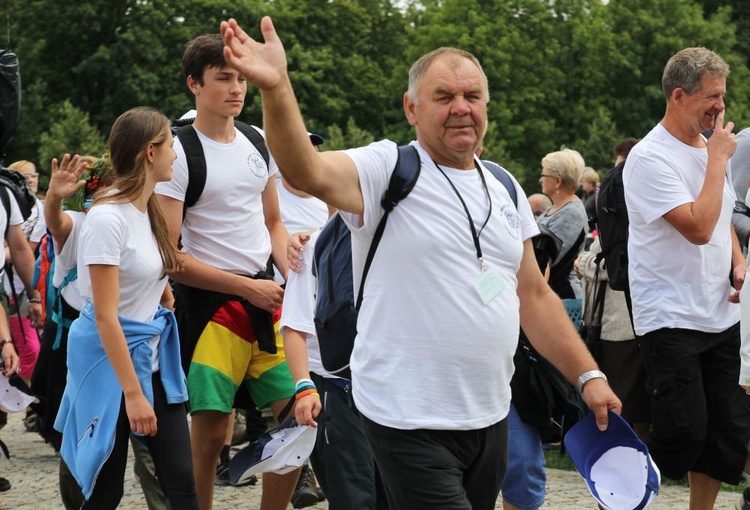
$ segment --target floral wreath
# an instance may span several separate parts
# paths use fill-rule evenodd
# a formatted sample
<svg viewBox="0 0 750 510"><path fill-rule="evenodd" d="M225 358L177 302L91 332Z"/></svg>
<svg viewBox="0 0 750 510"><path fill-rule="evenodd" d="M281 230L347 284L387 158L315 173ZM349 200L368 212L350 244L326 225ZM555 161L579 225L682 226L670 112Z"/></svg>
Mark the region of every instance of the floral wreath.
<svg viewBox="0 0 750 510"><path fill-rule="evenodd" d="M109 154L106 150L101 157L88 164L80 178L85 181L85 185L72 196L64 200L64 205L67 210L78 211L86 211L90 206L93 200L93 195L102 187L109 184L109 178L112 172L112 166Z"/></svg>

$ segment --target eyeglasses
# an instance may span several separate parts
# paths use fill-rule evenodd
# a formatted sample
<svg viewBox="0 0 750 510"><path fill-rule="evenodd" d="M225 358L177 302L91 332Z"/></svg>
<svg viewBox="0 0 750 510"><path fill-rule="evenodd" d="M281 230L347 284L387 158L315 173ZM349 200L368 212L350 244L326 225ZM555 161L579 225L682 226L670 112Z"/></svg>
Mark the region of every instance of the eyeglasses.
<svg viewBox="0 0 750 510"><path fill-rule="evenodd" d="M557 177L556 175L548 174L541 174L541 178L551 178L556 179Z"/></svg>
<svg viewBox="0 0 750 510"><path fill-rule="evenodd" d="M39 177L39 173L32 173L28 174L21 174L27 179L38 179Z"/></svg>

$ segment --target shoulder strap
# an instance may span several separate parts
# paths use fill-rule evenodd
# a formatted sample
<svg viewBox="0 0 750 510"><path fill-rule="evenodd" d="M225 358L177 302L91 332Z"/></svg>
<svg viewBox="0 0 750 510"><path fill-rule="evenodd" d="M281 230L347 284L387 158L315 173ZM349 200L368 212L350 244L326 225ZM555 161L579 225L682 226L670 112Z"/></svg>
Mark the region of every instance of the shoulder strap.
<svg viewBox="0 0 750 510"><path fill-rule="evenodd" d="M7 191L4 186L0 186L0 200L6 212L6 224L3 239L7 239L7 235L9 231L11 216L11 209L10 198Z"/></svg>
<svg viewBox="0 0 750 510"><path fill-rule="evenodd" d="M399 146L398 151L398 157L386 191L381 202L384 212L374 234L365 263L355 308L360 309L363 298L364 284L377 248L381 239L390 213L402 199L410 193L416 183L421 171L421 161L415 146Z"/></svg>
<svg viewBox="0 0 750 510"><path fill-rule="evenodd" d="M179 139L185 153L188 173L188 183L183 208L183 221L188 207L192 207L196 203L202 192L205 186L206 178L206 163L203 149L195 129L191 123L175 130L175 133Z"/></svg>
<svg viewBox="0 0 750 510"><path fill-rule="evenodd" d="M486 160L482 160L482 162L487 169L491 172L496 179L502 183L508 192L516 208L518 207L518 202L517 191L509 174L505 169L493 162Z"/></svg>
<svg viewBox="0 0 750 510"><path fill-rule="evenodd" d="M264 138L257 129L246 123L239 121L235 121L235 127L247 138L248 138L262 156L268 168L270 162L270 155Z"/></svg>

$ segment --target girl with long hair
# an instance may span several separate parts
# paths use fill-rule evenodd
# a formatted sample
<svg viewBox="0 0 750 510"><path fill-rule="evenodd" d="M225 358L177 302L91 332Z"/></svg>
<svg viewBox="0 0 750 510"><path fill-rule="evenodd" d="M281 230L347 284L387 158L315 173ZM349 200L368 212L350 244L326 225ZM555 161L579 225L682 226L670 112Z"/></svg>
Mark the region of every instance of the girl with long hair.
<svg viewBox="0 0 750 510"><path fill-rule="evenodd" d="M134 434L146 443L153 456L158 477L172 508L197 509L190 445L185 406L187 391L179 354L179 344L173 313L158 305L167 285L166 272L179 270L177 254L169 238L166 223L153 193L156 183L170 180L175 153L168 119L156 110L141 107L132 109L121 115L113 125L107 145L116 179L111 188L97 195L88 213L80 235L78 254L79 291L88 300L69 332L67 385L55 425L63 434L61 454L82 489L86 502L82 508L108 509L117 507L122 497L129 434Z"/></svg>

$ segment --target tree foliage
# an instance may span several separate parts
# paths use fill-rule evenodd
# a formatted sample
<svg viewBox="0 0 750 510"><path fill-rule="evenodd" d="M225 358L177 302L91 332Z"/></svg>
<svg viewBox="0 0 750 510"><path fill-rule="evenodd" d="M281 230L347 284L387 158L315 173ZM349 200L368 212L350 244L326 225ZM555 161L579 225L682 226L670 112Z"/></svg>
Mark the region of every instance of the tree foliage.
<svg viewBox="0 0 750 510"><path fill-rule="evenodd" d="M73 105L67 100L53 108L50 117L49 129L40 135L40 146L38 157L43 169L48 169L52 158L60 160L65 153L88 155L99 157L103 153L105 145L103 137L96 127L90 123L89 115ZM40 177L40 186L45 188L49 181L49 172L44 172Z"/></svg>
<svg viewBox="0 0 750 510"><path fill-rule="evenodd" d="M63 145L75 143L73 122L81 122L80 131L89 133L89 123L103 140L116 116L135 105L155 106L175 118L193 105L181 71L181 55L187 42L201 33L216 32L220 21L234 15L253 37L258 37L261 16L270 14L288 52L290 74L308 130L327 135L326 149L345 147L385 137L404 144L415 135L404 118L402 105L409 67L420 55L441 46L456 46L472 52L482 62L490 84L489 127L484 146L484 157L498 161L514 173L528 192L536 191L541 157L563 145L580 151L590 166L603 171L612 164L612 147L620 138L644 136L663 116L665 102L660 85L662 68L670 56L686 46L704 45L722 55L733 69L728 81L727 117L741 128L750 124L750 79L745 55L750 51L750 2L743 0L592 0L413 0L409 3L391 0L42 0L9 0L0 10L7 20L11 48L19 55L23 85L22 123L7 150L9 160L40 156L39 166L44 172L48 155L57 155ZM262 113L258 92L249 87L243 118L260 125ZM57 126L57 111L68 111L64 126ZM72 120L78 111L87 114L90 121Z"/></svg>

